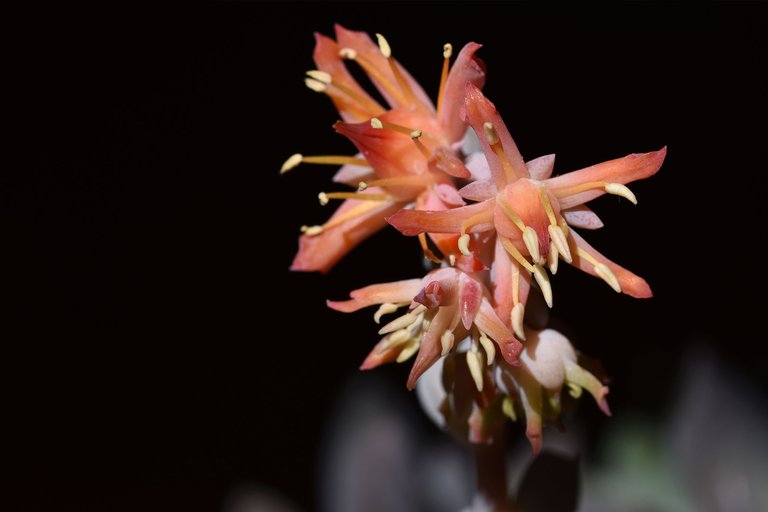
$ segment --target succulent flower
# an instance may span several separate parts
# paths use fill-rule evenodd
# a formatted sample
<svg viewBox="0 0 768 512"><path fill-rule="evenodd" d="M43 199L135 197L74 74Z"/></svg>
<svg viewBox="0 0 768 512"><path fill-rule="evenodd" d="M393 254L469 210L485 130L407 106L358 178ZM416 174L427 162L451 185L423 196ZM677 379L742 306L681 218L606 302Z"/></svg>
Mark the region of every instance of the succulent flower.
<svg viewBox="0 0 768 512"><path fill-rule="evenodd" d="M292 270L327 271L359 242L388 223L407 236L418 236L425 256L437 265L422 278L370 285L352 292L348 301L328 301L328 307L346 313L377 305L373 320L401 311L378 331L383 336L360 367L367 370L392 361L403 362L416 355L406 386L412 390L430 368L441 368L441 412L447 424L459 424L473 443L489 442L502 419L526 415L526 432L535 453L540 449L543 420L557 420L563 388L577 398L585 388L608 415L607 387L580 365L575 349L562 334L531 322L525 311L531 292L539 293L550 309L554 302L549 275L557 272L559 259L604 280L617 292L644 299L653 295L646 281L595 251L573 228L598 229L603 223L585 203L607 193L638 203L627 183L655 175L664 161L666 148L650 153L634 154L553 177L554 154L525 161L493 104L480 91L485 79L484 66L474 55L481 45L467 43L451 68L452 47L446 44L436 109L423 89L393 57L388 41L377 33L378 45L365 34L336 26L336 41L317 34L314 58L318 68L307 73L307 86L330 97L343 120L333 126L360 151L356 156L291 156L280 171L285 172L302 162L343 165L333 180L358 188L354 191L319 193L321 205L338 198L345 201L324 225L304 227ZM353 62L364 70L390 107L386 110L356 82L344 63ZM462 156L463 137L469 126L483 151Z"/></svg>
<svg viewBox="0 0 768 512"><path fill-rule="evenodd" d="M307 72L306 84L311 89L330 96L343 120L334 125L335 130L349 139L360 150L357 156L314 156L292 155L280 170L285 173L302 162L324 164L344 165L334 177L334 181L355 187L356 191L322 192L318 195L322 205L333 199L343 199L343 203L324 225L303 226L299 249L291 268L300 271L327 271L341 258L363 240L386 225L384 218L411 204L432 209L445 209L465 204L454 187L452 178L470 178L470 173L462 161L459 151L466 126L459 114L466 83L483 86L485 78L482 62L474 56L481 45L470 43L460 51L453 66L448 65L453 51L449 43L442 48L444 61L436 108L424 90L394 58L387 40L377 33L378 45L365 33L350 31L336 24L336 41L317 33L314 59L318 69ZM360 86L347 69L345 61L360 66L390 106L386 110ZM454 236L438 236L436 241L449 251L449 239L456 241ZM427 254L431 254L422 235L421 243Z"/></svg>
<svg viewBox="0 0 768 512"><path fill-rule="evenodd" d="M584 203L606 193L619 195L636 204L638 200L624 184L656 174L664 159L666 148L651 153L635 154L551 178L555 155L544 156L525 163L515 143L493 105L475 86L467 84L466 115L471 126L480 139L487 164L476 166L477 180L458 190L462 198L478 202L465 206L442 211L400 210L387 220L405 235L416 235L422 232L459 234L459 243L469 248L470 240L489 233L496 233L493 264L495 298L500 316L509 319L519 337L526 338L522 327L523 309L531 276L535 278L548 305L552 306L552 289L545 267L553 274L557 272L559 258L604 280L616 291L640 298L650 297L652 293L645 280L609 260L593 248L572 228L577 227L591 229L602 227L602 222ZM468 248L464 253L471 254L475 252Z"/></svg>

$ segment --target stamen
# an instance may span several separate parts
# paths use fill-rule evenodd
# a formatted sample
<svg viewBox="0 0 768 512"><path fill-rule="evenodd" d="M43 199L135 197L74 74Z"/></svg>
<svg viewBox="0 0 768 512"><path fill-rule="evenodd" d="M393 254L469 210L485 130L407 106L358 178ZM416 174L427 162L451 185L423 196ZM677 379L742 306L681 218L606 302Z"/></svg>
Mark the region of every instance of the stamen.
<svg viewBox="0 0 768 512"><path fill-rule="evenodd" d="M302 163L307 163L329 165L343 165L348 164L369 167L368 161L362 158L352 156L340 155L305 156L299 153L292 155L285 161L280 170L280 174L286 173Z"/></svg>
<svg viewBox="0 0 768 512"><path fill-rule="evenodd" d="M306 78L304 82L307 87L315 92L322 93L326 92L328 85L324 83L311 78Z"/></svg>
<svg viewBox="0 0 768 512"><path fill-rule="evenodd" d="M500 207L505 215L520 229L521 233L525 231L526 227L522 220L511 208L506 202L505 200L500 197L497 199L497 203Z"/></svg>
<svg viewBox="0 0 768 512"><path fill-rule="evenodd" d="M534 266L529 263L518 249L507 239L502 237L501 242L505 250L516 259L518 263L519 263L530 272L534 272Z"/></svg>
<svg viewBox="0 0 768 512"><path fill-rule="evenodd" d="M569 393L574 399L578 399L580 398L582 394L583 388L582 388L573 382L566 382L566 384L569 389Z"/></svg>
<svg viewBox="0 0 768 512"><path fill-rule="evenodd" d="M442 68L441 77L438 94L437 107L438 115L442 108L444 92L449 72L450 60L452 53L452 46L450 43L446 43L443 47L443 55L444 59Z"/></svg>
<svg viewBox="0 0 768 512"><path fill-rule="evenodd" d="M382 316L386 314L390 314L396 311L400 307L396 304L390 303L383 303L374 314L373 318L376 324L379 324Z"/></svg>
<svg viewBox="0 0 768 512"><path fill-rule="evenodd" d="M553 276L557 273L559 260L559 252L556 245L554 241L550 241L550 246L548 256L548 264L550 272Z"/></svg>
<svg viewBox="0 0 768 512"><path fill-rule="evenodd" d="M474 226L480 224L484 222L491 222L493 213L492 210L489 212L481 211L471 216L463 221L461 225L461 234L464 234Z"/></svg>
<svg viewBox="0 0 768 512"><path fill-rule="evenodd" d="M622 184L618 183L609 183L605 185L605 191L610 194L617 195L625 198L632 202L633 204L637 205L637 200L633 192L629 188Z"/></svg>
<svg viewBox="0 0 768 512"><path fill-rule="evenodd" d="M318 70L311 70L306 72L306 75L315 80L328 85L332 83L332 78L330 74L326 72Z"/></svg>
<svg viewBox="0 0 768 512"><path fill-rule="evenodd" d="M375 118L371 118L370 123L371 127L375 129L381 129L383 128L383 124L380 120L380 119L373 117Z"/></svg>
<svg viewBox="0 0 768 512"><path fill-rule="evenodd" d="M407 360L417 352L420 346L420 341L416 338L412 338L405 347L400 353L396 359L396 362L401 363Z"/></svg>
<svg viewBox="0 0 768 512"><path fill-rule="evenodd" d="M541 201L551 225L557 226L557 222L556 217L549 198L547 193L543 186L539 188L539 193Z"/></svg>
<svg viewBox="0 0 768 512"><path fill-rule="evenodd" d="M484 333L480 333L479 342L482 346L486 353L486 360L488 366L492 365L495 360L495 356L496 352L495 345Z"/></svg>
<svg viewBox="0 0 768 512"><path fill-rule="evenodd" d="M357 54L354 50L347 48L342 48L339 53L341 58L352 60L358 63L368 75L386 89L388 93L397 98L397 102L405 103L406 98L400 88L395 86L388 77L386 77L374 66L365 58ZM393 72L396 67L393 60L389 58L391 55L391 49L385 39L380 34L376 34L379 44L380 51L393 67ZM395 75L396 80L400 76L398 71ZM388 51L388 55L385 51Z"/></svg>
<svg viewBox="0 0 768 512"><path fill-rule="evenodd" d="M358 192L361 192L367 189L370 186L364 181L360 181L357 188Z"/></svg>
<svg viewBox="0 0 768 512"><path fill-rule="evenodd" d="M332 192L328 193L324 192L319 192L318 197L320 204L324 206L327 205L330 199L339 199L343 200L350 199L379 202L385 202L389 201L393 198L388 194L359 193L357 192Z"/></svg>
<svg viewBox="0 0 768 512"><path fill-rule="evenodd" d="M317 225L310 226L304 225L300 227L301 232L306 235L311 237L316 236L322 233L324 229L323 226Z"/></svg>
<svg viewBox="0 0 768 512"><path fill-rule="evenodd" d="M526 338L524 328L524 321L525 308L522 302L518 302L513 308L511 312L511 323L515 334L519 339L524 341Z"/></svg>
<svg viewBox="0 0 768 512"><path fill-rule="evenodd" d="M478 353L470 350L466 352L466 362L476 387L479 392L482 392L484 383L481 360Z"/></svg>
<svg viewBox="0 0 768 512"><path fill-rule="evenodd" d="M299 153L295 153L288 158L283 164L280 170L280 174L283 174L299 165L303 159L303 155Z"/></svg>
<svg viewBox="0 0 768 512"><path fill-rule="evenodd" d="M562 256L567 263L572 263L572 257L565 233L563 231L559 225L551 225L547 227L552 243L553 241L558 251Z"/></svg>
<svg viewBox="0 0 768 512"><path fill-rule="evenodd" d="M391 49L389 44L385 38L382 34L375 33L378 43L379 48L383 56L388 59L391 57Z"/></svg>
<svg viewBox="0 0 768 512"><path fill-rule="evenodd" d="M472 254L469 249L470 235L468 234L464 234L459 237L458 242L458 247L461 253L465 256L471 256Z"/></svg>
<svg viewBox="0 0 768 512"><path fill-rule="evenodd" d="M411 337L410 332L406 329L400 329L390 334L386 339L378 348L377 353L381 354L386 351L395 346L400 345L408 341Z"/></svg>
<svg viewBox="0 0 768 512"><path fill-rule="evenodd" d="M449 257L449 262L450 266L455 266L456 262L456 257L454 254L450 254Z"/></svg>
<svg viewBox="0 0 768 512"><path fill-rule="evenodd" d="M594 268L596 274L604 280L610 286L618 293L622 292L621 291L620 283L615 275L610 269L609 267L602 263L598 263Z"/></svg>
<svg viewBox="0 0 768 512"><path fill-rule="evenodd" d="M499 137L497 132L494 126L491 122L485 122L483 125L483 130L486 140L491 147L499 143Z"/></svg>
<svg viewBox="0 0 768 512"><path fill-rule="evenodd" d="M443 47L443 55L444 59L449 59L452 55L452 46L450 43L446 43Z"/></svg>
<svg viewBox="0 0 768 512"><path fill-rule="evenodd" d="M618 293L621 292L620 284L614 273L610 269L608 266L600 262L586 251L579 247L577 250L578 254L594 266L595 274L602 279Z"/></svg>
<svg viewBox="0 0 768 512"><path fill-rule="evenodd" d="M502 400L502 413L513 421L517 422L517 417L514 408L514 403L512 399L508 394Z"/></svg>
<svg viewBox="0 0 768 512"><path fill-rule="evenodd" d="M434 263L440 263L443 261L439 258L438 258L428 246L426 238L426 233L421 232L418 237L424 257Z"/></svg>
<svg viewBox="0 0 768 512"><path fill-rule="evenodd" d="M442 333L440 341L441 343L441 356L445 356L453 347L455 339L453 332L449 330L447 330Z"/></svg>
<svg viewBox="0 0 768 512"><path fill-rule="evenodd" d="M369 116L372 114L380 114L385 110L375 101L358 93L341 83L332 80L331 85L357 102L370 111Z"/></svg>
<svg viewBox="0 0 768 512"><path fill-rule="evenodd" d="M390 178L387 178L365 182L366 188L369 187L408 186L419 186L426 185L430 178L424 175L411 175L407 176L403 176Z"/></svg>
<svg viewBox="0 0 768 512"><path fill-rule="evenodd" d="M366 214L375 209L380 207L379 203L372 201L365 201L367 202L362 202L356 205L345 212L332 218L322 226L325 229L329 229L350 220Z"/></svg>
<svg viewBox="0 0 768 512"><path fill-rule="evenodd" d="M512 182L516 179L516 175L508 159L500 142L500 139L494 125L490 122L485 122L483 125L483 129L486 140L500 161L504 170L508 182Z"/></svg>
<svg viewBox="0 0 768 512"><path fill-rule="evenodd" d="M545 300L549 308L552 308L553 302L552 290L548 275L546 273L540 265L535 265L534 267L533 274L541 290Z"/></svg>
<svg viewBox="0 0 768 512"><path fill-rule="evenodd" d="M430 152L419 139L422 134L422 130L415 130L410 133L410 135L413 141L417 148L425 159L429 161L431 154Z"/></svg>
<svg viewBox="0 0 768 512"><path fill-rule="evenodd" d="M413 324L417 319L418 315L422 310L418 311L415 309L393 320L379 330L378 334L383 335L397 330L406 328Z"/></svg>
<svg viewBox="0 0 768 512"><path fill-rule="evenodd" d="M534 229L527 225L523 231L523 240L528 251L534 263L540 262L541 258L541 254L540 254L538 237Z"/></svg>

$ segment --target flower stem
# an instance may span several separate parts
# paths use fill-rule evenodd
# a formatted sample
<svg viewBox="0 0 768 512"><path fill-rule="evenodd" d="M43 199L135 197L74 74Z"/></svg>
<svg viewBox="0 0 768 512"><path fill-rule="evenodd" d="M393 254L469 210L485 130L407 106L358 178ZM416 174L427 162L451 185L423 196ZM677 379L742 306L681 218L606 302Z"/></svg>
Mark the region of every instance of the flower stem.
<svg viewBox="0 0 768 512"><path fill-rule="evenodd" d="M489 444L472 444L476 473L476 482L477 494L476 498L490 505L494 511L511 511L507 495L506 441L506 430L500 427L493 437L493 441Z"/></svg>

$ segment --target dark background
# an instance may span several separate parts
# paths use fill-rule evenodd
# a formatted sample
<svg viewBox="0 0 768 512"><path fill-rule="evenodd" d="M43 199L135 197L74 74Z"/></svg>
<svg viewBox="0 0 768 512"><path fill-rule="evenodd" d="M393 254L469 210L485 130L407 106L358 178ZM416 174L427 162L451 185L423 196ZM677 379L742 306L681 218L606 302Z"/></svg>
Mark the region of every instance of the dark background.
<svg viewBox="0 0 768 512"><path fill-rule="evenodd" d="M330 130L337 116L327 99L303 87L303 72L312 65L313 30L331 35L334 20L354 29L386 33L396 56L433 95L439 81L442 43L480 42L488 70L487 95L496 103L525 157L557 152L556 173L625 155L669 146L668 158L657 177L634 185L639 207L605 198L595 204L607 227L587 237L602 252L648 279L657 295L649 302L615 296L603 283L568 269L554 278L555 314L574 331L576 346L600 359L612 377L611 406L659 415L669 406L664 392L675 383L684 348L694 342L710 345L723 363L736 366L764 400L764 268L766 168L766 4L627 5L587 10L508 5L431 3L378 5L220 4L172 13L141 9L21 12L8 14L4 58L10 160L0 175L0 232L2 236L2 419L1 510L218 510L232 487L253 482L275 489L310 511L315 505L318 444L339 390L377 339L368 315L345 316L325 310L324 301L367 283L418 276L421 271L416 241L399 239L391 229L376 236L326 276L288 273L300 224L320 223L331 211L317 205L316 192L329 189L331 170L306 165L281 178L276 171L288 155L350 153L351 145ZM377 369L416 408L405 388L406 366ZM606 420L585 406L596 439Z"/></svg>

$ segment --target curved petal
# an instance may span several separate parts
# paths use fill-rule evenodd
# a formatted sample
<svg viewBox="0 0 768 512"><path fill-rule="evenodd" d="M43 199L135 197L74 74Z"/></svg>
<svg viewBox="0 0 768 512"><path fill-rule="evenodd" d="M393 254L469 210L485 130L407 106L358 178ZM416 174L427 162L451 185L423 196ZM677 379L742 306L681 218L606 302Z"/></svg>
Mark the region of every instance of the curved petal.
<svg viewBox="0 0 768 512"><path fill-rule="evenodd" d="M311 271L328 272L339 260L360 243L374 233L386 226L386 218L404 206L404 203L379 203L370 201L345 200L325 225L333 227L326 228L318 235L314 236L302 235L299 239L299 249L290 267L291 271ZM338 224L332 225L336 219Z"/></svg>
<svg viewBox="0 0 768 512"><path fill-rule="evenodd" d="M380 340L368 355L360 367L360 370L369 370L377 367L383 364L394 361L404 348L406 344L397 344L387 347L387 346L391 333Z"/></svg>
<svg viewBox="0 0 768 512"><path fill-rule="evenodd" d="M371 126L370 121L359 123L337 122L334 126L335 130L349 139L355 145L375 171L378 177L383 178L423 174L427 173L427 161L409 136L390 129L378 129ZM379 120L406 126L417 127L427 132L437 130L436 120L411 111L399 110L391 110L380 116ZM431 150L430 144L435 145L424 137L423 144Z"/></svg>
<svg viewBox="0 0 768 512"><path fill-rule="evenodd" d="M440 339L444 331L449 328L457 313L458 309L458 303L450 306L440 308L432 320L428 329L422 338L418 354L410 372L407 383L407 387L410 391L415 387L416 382L427 369L440 357L442 350Z"/></svg>
<svg viewBox="0 0 768 512"><path fill-rule="evenodd" d="M493 224L494 200L489 200L484 202L452 209L440 211L402 210L387 218L388 222L406 236L413 236L423 232L434 233L461 233L464 222L474 218L478 221L466 230L471 233L492 230Z"/></svg>
<svg viewBox="0 0 768 512"><path fill-rule="evenodd" d="M515 178L529 177L528 170L519 151L506 126L494 106L482 93L477 87L469 82L466 86L465 109L467 120L476 133L481 145L497 187L502 188L510 179L505 171L501 161L486 140L483 127L484 123L489 122L493 124Z"/></svg>
<svg viewBox="0 0 768 512"><path fill-rule="evenodd" d="M522 345L514 336L508 327L499 318L487 298L484 297L482 301L478 312L475 319L475 323L479 329L485 333L496 342L499 347L503 358L510 364L515 365L519 365L518 356L522 349Z"/></svg>
<svg viewBox="0 0 768 512"><path fill-rule="evenodd" d="M537 180L544 180L549 179L553 171L555 160L555 154L549 154L534 159L527 162L526 163L531 178Z"/></svg>
<svg viewBox="0 0 768 512"><path fill-rule="evenodd" d="M382 54L377 44L375 44L367 33L359 31L351 31L336 23L335 28L337 40L340 47L353 49L361 59L367 61L375 70L374 74L369 73L369 77L385 99L393 108L413 106L403 95L399 85L389 64ZM400 64L396 63L404 79L414 94L417 100L433 114L435 110L431 100L418 83Z"/></svg>
<svg viewBox="0 0 768 512"><path fill-rule="evenodd" d="M636 298L649 298L653 295L649 286L645 280L626 269L611 261L589 245L575 230L569 230L569 242L573 259L571 264L587 273L598 277L594 269L594 265L585 258L580 255L578 249L582 250L598 261L608 266L618 280L622 292Z"/></svg>
<svg viewBox="0 0 768 512"><path fill-rule="evenodd" d="M464 135L467 125L466 121L461 119L460 111L463 105L466 84L471 83L481 89L485 82L485 66L482 60L476 57L475 53L483 46L471 41L462 48L449 72L445 85L438 115L438 121L445 135L450 143L460 140Z"/></svg>
<svg viewBox="0 0 768 512"><path fill-rule="evenodd" d="M497 189L494 183L490 180L482 180L478 181L474 181L468 184L461 189L459 191L460 196L466 199L476 201L484 201L493 198L497 193Z"/></svg>
<svg viewBox="0 0 768 512"><path fill-rule="evenodd" d="M343 164L334 175L332 179L333 182L340 183L353 187L357 187L361 181L370 181L375 175L374 171L371 167L352 164ZM358 153L354 156L358 158L363 158L362 153Z"/></svg>
<svg viewBox="0 0 768 512"><path fill-rule="evenodd" d="M472 181L487 180L492 180L492 176L485 154L481 151L469 153L466 158L465 165L470 171ZM475 141L477 138L475 135Z"/></svg>
<svg viewBox="0 0 768 512"><path fill-rule="evenodd" d="M471 277L463 271L459 276L459 303L461 320L465 329L469 330L474 322L476 315L479 310L483 294L483 286L476 280Z"/></svg>
<svg viewBox="0 0 768 512"><path fill-rule="evenodd" d="M577 205L585 203L605 193L603 187L591 188L585 191L579 191L579 186L588 183L606 181L604 182L625 184L654 175L660 168L665 158L667 150L666 146L655 152L631 154L622 158L615 159L561 175L546 181L546 186L558 199L562 208L567 209Z"/></svg>
<svg viewBox="0 0 768 512"><path fill-rule="evenodd" d="M315 63L318 69L330 74L333 81L354 92L357 97L353 97L346 94L330 96L341 116L345 121L354 122L359 122L383 112L385 110L374 99L370 97L351 75L339 56L340 47L335 41L319 33L315 33L316 42L313 57Z"/></svg>
<svg viewBox="0 0 768 512"><path fill-rule="evenodd" d="M578 205L562 212L565 219L568 224L574 227L592 230L602 228L604 225L600 218L588 207L585 205Z"/></svg>
<svg viewBox="0 0 768 512"><path fill-rule="evenodd" d="M386 303L398 303L409 302L420 292L422 285L422 279L410 279L393 282L370 285L353 291L350 294L351 299L344 301L327 301L327 306L334 310L347 313L357 311L360 309L374 305Z"/></svg>
<svg viewBox="0 0 768 512"><path fill-rule="evenodd" d="M512 259L502 245L498 237L495 244L495 255L491 270L491 280L494 285L493 292L496 313L507 327L511 327L511 311L515 304L514 287L517 286L517 302L526 304L530 286L531 273L521 270L518 263Z"/></svg>

